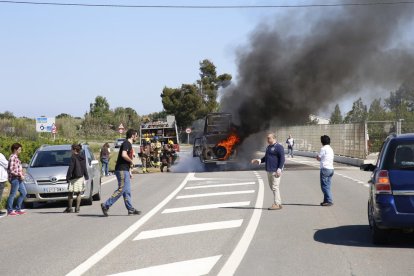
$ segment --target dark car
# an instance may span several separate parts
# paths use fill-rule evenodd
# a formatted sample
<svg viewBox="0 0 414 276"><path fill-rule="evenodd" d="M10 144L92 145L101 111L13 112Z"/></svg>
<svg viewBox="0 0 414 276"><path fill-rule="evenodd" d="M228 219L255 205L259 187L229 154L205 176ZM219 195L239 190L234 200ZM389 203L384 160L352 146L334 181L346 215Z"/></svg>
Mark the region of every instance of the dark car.
<svg viewBox="0 0 414 276"><path fill-rule="evenodd" d="M361 169L373 172L370 182L370 191L368 203L368 214L369 224L372 231L372 235L373 243L378 244L387 243L390 230L397 229L406 232L414 232L414 134L405 134L403 135L393 135L388 137L385 141L383 145L376 165L370 164L362 165Z"/></svg>

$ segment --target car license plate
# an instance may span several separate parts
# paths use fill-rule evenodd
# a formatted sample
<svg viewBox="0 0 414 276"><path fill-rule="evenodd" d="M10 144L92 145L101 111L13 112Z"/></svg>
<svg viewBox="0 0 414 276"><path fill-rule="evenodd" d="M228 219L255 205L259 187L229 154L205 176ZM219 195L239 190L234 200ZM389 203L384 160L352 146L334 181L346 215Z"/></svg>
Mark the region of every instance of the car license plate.
<svg viewBox="0 0 414 276"><path fill-rule="evenodd" d="M66 192L67 190L66 188L56 187L48 187L50 188L45 188L43 189L45 193L51 193Z"/></svg>
<svg viewBox="0 0 414 276"><path fill-rule="evenodd" d="M224 165L228 163L225 161L217 161L216 164L219 165Z"/></svg>

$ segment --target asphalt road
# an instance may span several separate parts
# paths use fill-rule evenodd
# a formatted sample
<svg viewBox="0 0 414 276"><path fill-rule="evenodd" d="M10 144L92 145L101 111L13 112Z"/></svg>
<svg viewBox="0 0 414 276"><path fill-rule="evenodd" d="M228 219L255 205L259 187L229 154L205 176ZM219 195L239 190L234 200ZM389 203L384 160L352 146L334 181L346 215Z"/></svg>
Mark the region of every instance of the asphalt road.
<svg viewBox="0 0 414 276"><path fill-rule="evenodd" d="M393 234L390 245L383 247L374 247L370 242L366 213L368 190L365 184L370 174L351 167L337 164L333 184L333 191L335 203L334 207L319 207L322 197L319 186L319 172L315 160L298 157L288 160L282 179L281 188L284 207L282 211L268 211L272 198L267 183L265 172L261 169L241 171L181 173L134 175L132 189L134 205L144 213L140 216L128 216L121 198L111 209L109 217L102 217L99 203L95 202L93 206L82 206L80 214L63 214L64 204L48 204L29 210L26 216L0 218L1 249L0 275L110 275L122 273L121 275L362 275L414 275L414 235ZM113 178L104 178L103 199L108 198L117 185Z"/></svg>

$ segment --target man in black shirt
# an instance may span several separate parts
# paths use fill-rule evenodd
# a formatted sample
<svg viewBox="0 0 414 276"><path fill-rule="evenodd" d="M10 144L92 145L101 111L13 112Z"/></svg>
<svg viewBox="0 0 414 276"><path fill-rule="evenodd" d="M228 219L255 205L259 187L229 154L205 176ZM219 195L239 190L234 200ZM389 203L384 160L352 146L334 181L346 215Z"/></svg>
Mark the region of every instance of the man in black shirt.
<svg viewBox="0 0 414 276"><path fill-rule="evenodd" d="M121 146L119 150L118 158L116 163L115 172L118 182L118 188L113 194L106 202L101 204L102 211L105 216L108 216L108 211L111 206L119 199L121 195L123 196L125 205L128 211L128 215L138 215L142 214L132 206L131 199L131 177L130 170L133 165L133 152L132 143L135 142L138 136L137 131L132 129L129 129L126 134L126 140Z"/></svg>

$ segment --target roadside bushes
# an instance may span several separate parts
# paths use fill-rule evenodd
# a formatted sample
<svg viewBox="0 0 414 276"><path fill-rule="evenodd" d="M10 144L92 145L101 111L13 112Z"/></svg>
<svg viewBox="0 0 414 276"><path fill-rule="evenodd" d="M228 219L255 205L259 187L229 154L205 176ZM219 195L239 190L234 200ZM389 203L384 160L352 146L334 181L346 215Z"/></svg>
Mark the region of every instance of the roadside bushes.
<svg viewBox="0 0 414 276"><path fill-rule="evenodd" d="M54 141L49 139L43 138L39 138L36 140L31 140L18 138L4 137L0 137L0 152L4 154L6 158L9 158L11 151L10 152L11 145L17 142L21 144L23 148L23 150L20 156L20 160L24 163L29 163L31 158L35 152L41 145L48 144L52 145L57 144L70 144L74 141L63 139L57 139Z"/></svg>

